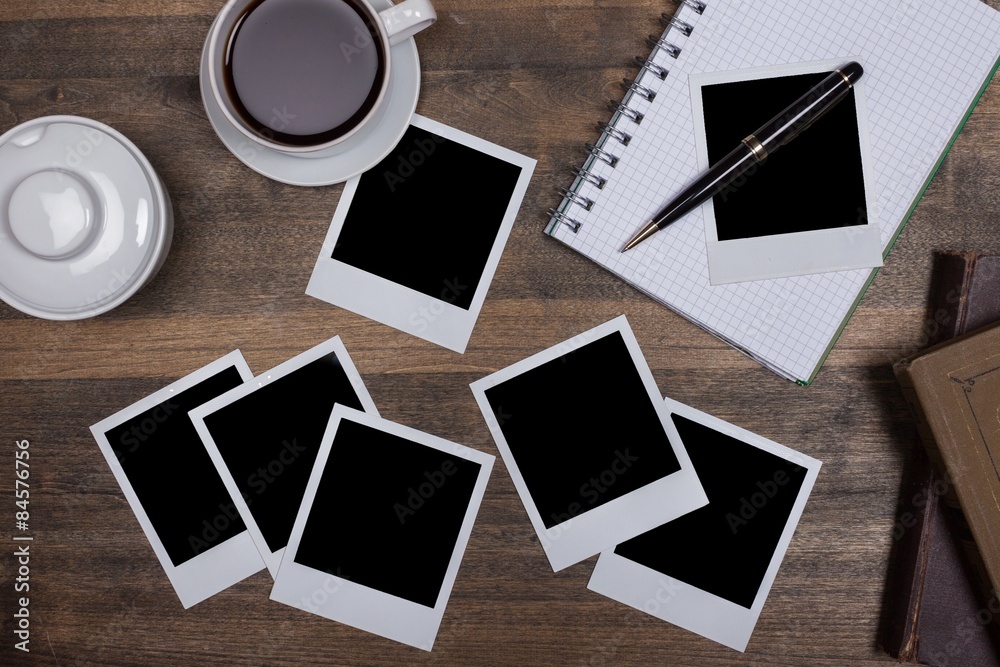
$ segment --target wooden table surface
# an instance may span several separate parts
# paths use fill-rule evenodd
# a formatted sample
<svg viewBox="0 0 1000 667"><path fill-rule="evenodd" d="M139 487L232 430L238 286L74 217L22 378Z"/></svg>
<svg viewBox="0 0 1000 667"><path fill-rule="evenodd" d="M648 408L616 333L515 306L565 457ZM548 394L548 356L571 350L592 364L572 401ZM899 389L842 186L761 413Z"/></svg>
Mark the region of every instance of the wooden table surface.
<svg viewBox="0 0 1000 667"><path fill-rule="evenodd" d="M439 23L418 37L423 81L417 112L537 159L539 163L465 355L452 352L304 295L305 287L343 186L307 188L282 185L245 168L218 140L206 117L199 92L198 67L203 40L222 0L0 0L0 132L39 116L71 113L104 122L125 134L144 152L167 185L177 215L172 250L157 278L122 307L91 320L59 323L32 318L0 303L0 574L0 665L690 665L879 665L893 662L876 644L903 471L915 432L890 364L924 344L931 252L942 247L1000 252L997 214L1000 198L1000 87L989 88L813 385L804 389L780 378L543 234L546 214L602 121L647 34L660 31L656 18L675 7L660 0L435 0ZM623 313L627 315L662 393L824 461L822 471L745 654L740 654L586 590L596 557L553 574L499 455L432 653L421 651L267 600L272 580L264 571L188 610L183 610L87 427L237 347L257 374L336 334L341 336L383 417L498 455L468 383ZM31 654L14 651L14 442L31 442Z"/></svg>

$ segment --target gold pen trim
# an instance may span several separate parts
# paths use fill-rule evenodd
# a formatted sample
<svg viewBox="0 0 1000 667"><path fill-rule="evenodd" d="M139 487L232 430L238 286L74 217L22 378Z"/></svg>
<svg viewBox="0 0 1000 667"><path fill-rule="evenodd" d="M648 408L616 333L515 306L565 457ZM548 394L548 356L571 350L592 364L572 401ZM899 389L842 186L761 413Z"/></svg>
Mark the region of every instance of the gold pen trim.
<svg viewBox="0 0 1000 667"><path fill-rule="evenodd" d="M655 221L649 221L646 226L633 236L624 247L621 251L622 252L629 250L656 233L659 229Z"/></svg>
<svg viewBox="0 0 1000 667"><path fill-rule="evenodd" d="M758 163L767 157L768 152L759 140L752 134L751 134L741 142L753 153L753 155Z"/></svg>

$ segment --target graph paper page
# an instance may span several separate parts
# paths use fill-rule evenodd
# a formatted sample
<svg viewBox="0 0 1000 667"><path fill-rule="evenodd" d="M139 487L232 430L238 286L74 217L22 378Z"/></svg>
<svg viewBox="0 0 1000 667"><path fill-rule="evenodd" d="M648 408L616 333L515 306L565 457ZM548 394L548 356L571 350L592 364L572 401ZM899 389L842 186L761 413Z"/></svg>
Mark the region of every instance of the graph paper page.
<svg viewBox="0 0 1000 667"><path fill-rule="evenodd" d="M1000 57L1000 14L978 0L923 1L919 0L830 2L826 0L706 0L703 15L684 3L675 16L694 28L688 38L676 27L667 29L662 38L681 50L675 59L667 46L654 49L649 60L670 72L662 81L650 67L635 82L642 88L626 97L627 106L644 115L640 123L616 114L615 127L632 136L627 146L606 133L599 147L618 160L614 166L599 158L589 159L586 169L606 180L603 188L578 179L574 193L594 202L589 210L566 199L559 210L580 224L577 233L567 224L554 220L550 234L779 373L794 380L809 381L818 369L874 273L865 269L714 286L709 281L704 222L700 209L625 253L619 252L625 242L698 172L688 76L695 74L857 56L863 62L874 172L874 192L883 248L886 252ZM653 92L652 101L639 93Z"/></svg>

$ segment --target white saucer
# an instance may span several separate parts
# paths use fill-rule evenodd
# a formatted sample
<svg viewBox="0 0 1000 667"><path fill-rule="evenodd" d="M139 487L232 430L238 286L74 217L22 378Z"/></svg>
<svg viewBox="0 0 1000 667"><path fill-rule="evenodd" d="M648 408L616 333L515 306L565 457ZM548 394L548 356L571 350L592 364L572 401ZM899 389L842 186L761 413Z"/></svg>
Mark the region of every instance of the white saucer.
<svg viewBox="0 0 1000 667"><path fill-rule="evenodd" d="M387 105L383 116L369 128L364 128L344 142L337 154L326 157L304 157L287 154L254 143L233 126L223 113L209 86L207 47L203 49L200 72L200 84L203 101L211 125L226 147L244 164L255 171L276 181L299 186L324 186L342 182L365 171L375 165L393 149L405 133L416 107L420 85L420 65L415 41L409 37L391 48L391 67ZM370 0L376 11L388 8L393 4L387 0Z"/></svg>
<svg viewBox="0 0 1000 667"><path fill-rule="evenodd" d="M135 145L117 131L97 121L75 116L48 116L25 122L0 136L0 299L21 311L44 319L73 320L101 314L124 302L153 277L163 263L171 243L173 223L169 197L151 165Z"/></svg>

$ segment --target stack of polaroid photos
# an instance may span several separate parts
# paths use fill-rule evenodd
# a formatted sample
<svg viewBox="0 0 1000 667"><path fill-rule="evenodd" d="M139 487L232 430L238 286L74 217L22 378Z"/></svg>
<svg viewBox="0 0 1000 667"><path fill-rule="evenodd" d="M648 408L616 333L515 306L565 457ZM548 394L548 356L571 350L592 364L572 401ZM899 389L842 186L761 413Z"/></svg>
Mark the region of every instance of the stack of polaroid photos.
<svg viewBox="0 0 1000 667"><path fill-rule="evenodd" d="M339 337L335 337L254 378L238 350L179 380L90 428L185 609L266 568L274 579L271 599L429 651L436 635L492 469L494 456L382 419Z"/></svg>
<svg viewBox="0 0 1000 667"><path fill-rule="evenodd" d="M600 553L588 588L737 650L744 651L821 466L814 459L670 399L662 399L624 315L478 381L471 386L551 566L556 571Z"/></svg>

